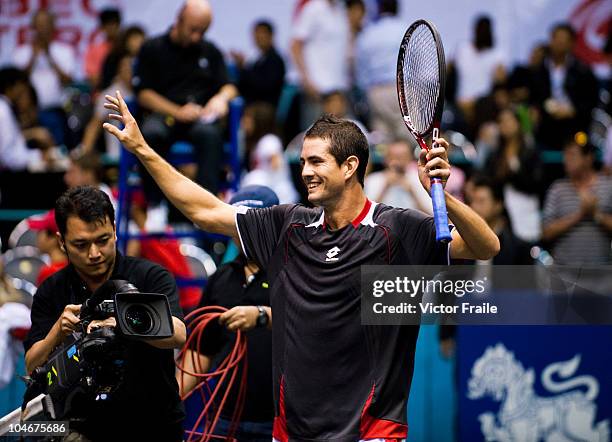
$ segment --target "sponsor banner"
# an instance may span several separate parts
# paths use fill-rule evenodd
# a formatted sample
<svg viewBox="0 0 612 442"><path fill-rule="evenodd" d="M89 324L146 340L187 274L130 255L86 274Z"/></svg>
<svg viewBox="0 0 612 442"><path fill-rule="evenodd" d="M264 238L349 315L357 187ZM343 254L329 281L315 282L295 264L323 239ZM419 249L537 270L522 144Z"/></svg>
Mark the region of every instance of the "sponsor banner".
<svg viewBox="0 0 612 442"><path fill-rule="evenodd" d="M419 324L464 325L535 325L612 324L612 268L608 266L516 266L458 265L454 266L362 266L361 271L361 315L363 325L415 325Z"/></svg>

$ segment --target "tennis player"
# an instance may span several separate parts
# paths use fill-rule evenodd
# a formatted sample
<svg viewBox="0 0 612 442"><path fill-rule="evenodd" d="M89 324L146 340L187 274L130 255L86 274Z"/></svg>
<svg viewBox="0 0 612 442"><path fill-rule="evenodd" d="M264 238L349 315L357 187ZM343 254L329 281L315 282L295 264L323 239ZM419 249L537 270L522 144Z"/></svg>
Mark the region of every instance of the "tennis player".
<svg viewBox="0 0 612 442"><path fill-rule="evenodd" d="M433 218L416 211L394 208L368 200L362 189L368 157L368 144L364 135L354 123L328 116L322 117L306 132L301 155L302 178L308 190L308 199L316 208L307 208L301 205L281 205L264 209L237 208L223 202L179 173L148 146L119 92L116 97L107 96L107 108L115 112L108 117L125 124L122 130L106 122L103 127L139 158L171 202L203 230L231 236L241 245L246 256L268 270L271 286L271 302L273 314L273 363L275 414L273 436L276 441L332 441L339 442L404 440L408 435L406 406L411 382L418 327L403 326L367 327L360 324L360 266L372 264L405 264L410 265L447 264L450 258L489 259L499 251L498 237L475 212L447 193L447 210L454 227L451 244L436 243ZM450 170L447 154L448 142L438 138L438 147L420 155L419 178L428 191L431 177L449 178Z"/></svg>

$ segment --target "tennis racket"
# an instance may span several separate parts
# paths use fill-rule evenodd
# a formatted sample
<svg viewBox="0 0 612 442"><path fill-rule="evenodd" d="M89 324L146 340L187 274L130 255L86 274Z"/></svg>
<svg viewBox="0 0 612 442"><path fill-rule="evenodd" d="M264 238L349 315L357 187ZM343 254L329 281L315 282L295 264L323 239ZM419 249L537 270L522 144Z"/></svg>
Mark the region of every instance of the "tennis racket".
<svg viewBox="0 0 612 442"><path fill-rule="evenodd" d="M403 121L422 149L429 150L425 139L430 133L436 139L439 134L439 129L444 103L445 71L445 60L444 51L439 33L431 22L424 20L417 20L407 29L400 46L397 65L397 90ZM431 193L436 233L436 240L442 242L449 242L451 237L448 225L448 219L442 180L438 178L431 178Z"/></svg>

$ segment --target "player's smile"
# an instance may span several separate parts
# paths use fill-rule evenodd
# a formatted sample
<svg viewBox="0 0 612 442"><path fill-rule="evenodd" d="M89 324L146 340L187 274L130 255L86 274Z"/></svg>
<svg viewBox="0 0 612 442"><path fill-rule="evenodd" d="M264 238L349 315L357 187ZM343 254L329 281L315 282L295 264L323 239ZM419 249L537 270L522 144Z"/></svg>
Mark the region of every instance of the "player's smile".
<svg viewBox="0 0 612 442"><path fill-rule="evenodd" d="M342 186L343 180L340 169L335 159L329 152L329 142L319 138L306 138L304 142L300 160L302 167L302 179L307 189L309 202L319 205L335 193L331 190L337 187L334 183L337 181L338 186ZM338 188L338 192L342 191Z"/></svg>
<svg viewBox="0 0 612 442"><path fill-rule="evenodd" d="M311 191L316 191L321 183L318 181L313 180L311 181L306 181L305 183L307 187L309 193L311 193Z"/></svg>

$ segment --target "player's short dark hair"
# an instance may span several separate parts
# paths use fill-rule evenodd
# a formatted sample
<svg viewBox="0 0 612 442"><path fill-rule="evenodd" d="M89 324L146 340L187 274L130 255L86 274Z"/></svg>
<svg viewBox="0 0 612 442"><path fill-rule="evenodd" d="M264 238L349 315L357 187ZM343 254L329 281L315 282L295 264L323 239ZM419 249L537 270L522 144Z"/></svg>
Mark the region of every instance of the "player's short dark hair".
<svg viewBox="0 0 612 442"><path fill-rule="evenodd" d="M387 14L394 15L394 16L398 14L398 4L397 0L382 0L380 1L379 2L379 14Z"/></svg>
<svg viewBox="0 0 612 442"><path fill-rule="evenodd" d="M339 166L345 162L349 156L356 156L359 161L357 172L357 178L362 187L364 184L364 179L369 156L369 144L364 134L358 126L351 121L345 119L341 119L329 114L325 114L318 119L306 132L304 138L319 138L329 142L330 146L329 150Z"/></svg>
<svg viewBox="0 0 612 442"><path fill-rule="evenodd" d="M566 22L560 22L555 24L554 24L551 30L550 34L551 36L555 34L555 33L559 31L563 31L568 32L573 42L574 41L576 40L576 32L572 25L570 23Z"/></svg>
<svg viewBox="0 0 612 442"><path fill-rule="evenodd" d="M0 70L0 94L5 94L8 89L16 84L21 83L29 84L29 80L28 76L25 71L19 69L15 67L6 67L1 69Z"/></svg>
<svg viewBox="0 0 612 442"><path fill-rule="evenodd" d="M259 27L266 29L266 31L273 35L274 33L274 27L273 25L270 21L263 19L256 21L253 27L254 29L261 28Z"/></svg>
<svg viewBox="0 0 612 442"><path fill-rule="evenodd" d="M60 233L63 237L66 233L67 221L70 216L76 216L83 221L87 223L96 223L103 225L108 217L111 223L114 224L115 218L113 206L107 194L94 186L79 186L66 191L57 199L55 207L55 219Z"/></svg>
<svg viewBox="0 0 612 442"><path fill-rule="evenodd" d="M105 26L105 25L113 23L120 24L121 22L121 15L119 10L115 8L109 8L102 10L99 14L99 21L101 26Z"/></svg>

